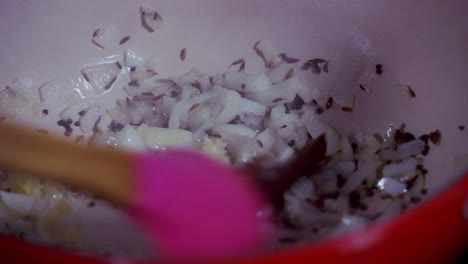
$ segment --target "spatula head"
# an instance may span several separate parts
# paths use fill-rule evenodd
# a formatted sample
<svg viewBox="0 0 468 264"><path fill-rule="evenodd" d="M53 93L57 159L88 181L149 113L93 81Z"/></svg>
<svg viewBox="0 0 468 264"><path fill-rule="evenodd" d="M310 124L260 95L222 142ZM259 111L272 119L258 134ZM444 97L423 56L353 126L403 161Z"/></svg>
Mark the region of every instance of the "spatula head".
<svg viewBox="0 0 468 264"><path fill-rule="evenodd" d="M177 150L170 150L158 154L152 153L138 155L135 159L135 199L133 205L129 210L130 214L145 228L153 242L165 253L172 257L183 258L228 256L249 253L259 248L270 237L269 220L258 216L258 212L265 207L265 201L253 182L242 172L196 152Z"/></svg>

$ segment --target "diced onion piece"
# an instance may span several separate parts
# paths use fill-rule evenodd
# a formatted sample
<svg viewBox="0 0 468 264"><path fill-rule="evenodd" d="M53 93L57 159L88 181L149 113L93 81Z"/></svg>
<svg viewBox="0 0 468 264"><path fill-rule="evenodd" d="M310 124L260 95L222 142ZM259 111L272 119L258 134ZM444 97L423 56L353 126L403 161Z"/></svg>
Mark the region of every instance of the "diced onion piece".
<svg viewBox="0 0 468 264"><path fill-rule="evenodd" d="M204 153L223 161L228 162L229 162L229 158L226 152L227 144L222 139L216 138L205 138L200 147L200 150Z"/></svg>
<svg viewBox="0 0 468 264"><path fill-rule="evenodd" d="M264 40L260 40L262 41L257 42L254 48L259 55L261 56L264 61L266 67L271 68L275 67L281 64L282 60L277 50L273 45L273 44L268 41Z"/></svg>
<svg viewBox="0 0 468 264"><path fill-rule="evenodd" d="M265 73L253 74L246 74L238 72L227 72L224 77L225 81L225 86L230 89L238 91L247 92L254 92L265 91L271 89L272 85L271 81L268 78Z"/></svg>
<svg viewBox="0 0 468 264"><path fill-rule="evenodd" d="M293 69L290 65L286 64L281 64L281 65L268 71L266 74L267 76L273 84L280 82L284 80L288 77L293 77L287 75L290 74Z"/></svg>
<svg viewBox="0 0 468 264"><path fill-rule="evenodd" d="M373 160L364 160L359 163L357 171L356 171L350 175L349 175L348 179L342 189L343 193L347 194L351 192L357 188L361 183L369 177L375 175L376 175L376 171L377 167L381 165L381 161Z"/></svg>
<svg viewBox="0 0 468 264"><path fill-rule="evenodd" d="M161 28L163 24L163 19L159 13L153 8L148 6L142 6L140 7L140 11L141 21L142 25L147 31L152 32Z"/></svg>
<svg viewBox="0 0 468 264"><path fill-rule="evenodd" d="M211 112L209 107L205 105L201 105L194 110L190 112L189 111L189 116L187 122L188 126L193 130L197 129L198 128L207 122L211 119Z"/></svg>
<svg viewBox="0 0 468 264"><path fill-rule="evenodd" d="M347 161L352 161L354 155L352 147L347 137L345 136L344 135L341 139L341 155L342 160Z"/></svg>
<svg viewBox="0 0 468 264"><path fill-rule="evenodd" d="M267 107L264 105L253 101L248 99L243 98L239 98L238 103L241 107L243 113L251 115L263 116L265 115L267 111Z"/></svg>
<svg viewBox="0 0 468 264"><path fill-rule="evenodd" d="M276 84L267 92L252 92L246 93L246 97L257 102L270 106L273 106L293 101L297 93L304 95L304 101L311 101L315 95L315 93L309 93L309 89L301 83L297 77L293 77Z"/></svg>
<svg viewBox="0 0 468 264"><path fill-rule="evenodd" d="M223 138L228 137L234 135L247 137L252 139L257 135L256 131L253 130L243 125L235 124L222 124L224 125L220 125L213 127L213 131L218 133Z"/></svg>
<svg viewBox="0 0 468 264"><path fill-rule="evenodd" d="M172 79L177 86L182 87L186 85L192 85L196 83L200 85L201 89L210 86L211 88L210 80L209 76L200 72L199 70L195 69L191 69L190 71L178 76L172 78ZM201 90L204 91L206 90Z"/></svg>
<svg viewBox="0 0 468 264"><path fill-rule="evenodd" d="M395 159L404 159L411 156L420 154L424 150L425 142L421 140L417 139L402 144L398 146L398 148L395 153Z"/></svg>
<svg viewBox="0 0 468 264"><path fill-rule="evenodd" d="M87 100L89 101L84 101L74 105L72 105L63 110L59 115L60 119L63 120L74 119L81 111L86 109L94 105L95 105L96 102L93 100Z"/></svg>
<svg viewBox="0 0 468 264"><path fill-rule="evenodd" d="M255 139L259 149L268 153L269 152L271 151L274 145L276 139L276 135L273 131L269 129L265 129L265 130L261 132L257 135Z"/></svg>
<svg viewBox="0 0 468 264"><path fill-rule="evenodd" d="M143 141L147 148L155 150L161 150L170 147L191 147L193 143L193 138L191 132L186 130L165 128L154 127L150 127L144 124L142 124L137 130L141 136Z"/></svg>
<svg viewBox="0 0 468 264"><path fill-rule="evenodd" d="M7 114L13 117L16 115L16 111L25 107L30 101L29 97L25 94L22 93L19 88L15 89L8 87L7 88L1 91L0 94L0 117L3 117Z"/></svg>
<svg viewBox="0 0 468 264"><path fill-rule="evenodd" d="M124 62L125 66L132 67L136 67L141 66L144 62L145 61L134 52L131 50L129 49L125 51L124 56Z"/></svg>
<svg viewBox="0 0 468 264"><path fill-rule="evenodd" d="M117 62L113 63L105 63L97 65L87 66L81 70L83 76L86 80L92 86L96 93L100 94L110 89L117 79L118 75L121 70L121 65Z"/></svg>
<svg viewBox="0 0 468 264"><path fill-rule="evenodd" d="M214 122L222 124L227 123L235 118L239 114L241 110L241 105L238 103L241 98L240 94L234 91L230 90L217 86L216 85L213 89L215 96L207 100L207 103L215 103L220 104L223 108L221 112L215 117Z"/></svg>
<svg viewBox="0 0 468 264"><path fill-rule="evenodd" d="M414 158L409 158L397 163L392 163L385 166L382 171L382 176L385 178L393 178L397 177L406 172L411 171L416 171L416 168L418 164L418 161Z"/></svg>
<svg viewBox="0 0 468 264"><path fill-rule="evenodd" d="M394 179L390 178L385 178L380 179L377 184L377 187L384 192L391 195L391 196L395 197L402 194L406 192L406 185Z"/></svg>
<svg viewBox="0 0 468 264"><path fill-rule="evenodd" d="M51 100L52 99L62 96L64 92L64 87L66 87L66 85L63 81L58 79L55 79L48 82L47 82L40 87L38 89L40 101L43 103Z"/></svg>
<svg viewBox="0 0 468 264"><path fill-rule="evenodd" d="M117 144L118 148L120 148L132 151L142 151L146 150L146 148L144 144L140 134L130 125L126 124L124 127L117 135Z"/></svg>
<svg viewBox="0 0 468 264"><path fill-rule="evenodd" d="M329 156L334 154L340 150L341 146L341 137L339 133L333 128L330 126L326 125L326 135L325 133L327 145L326 155Z"/></svg>
<svg viewBox="0 0 468 264"><path fill-rule="evenodd" d="M92 131L95 125L101 117L102 111L101 107L97 105L95 105L86 110L85 114L80 118L80 130L84 133L88 133Z"/></svg>
<svg viewBox="0 0 468 264"><path fill-rule="evenodd" d="M170 114L169 123L168 127L171 128L176 129L180 127L181 123L182 122L186 122L187 120L187 115L190 108L197 104L201 104L202 103L213 96L213 94L211 93L204 93L202 94L197 96L191 99L182 100L178 102L175 103L172 107Z"/></svg>
<svg viewBox="0 0 468 264"><path fill-rule="evenodd" d="M101 48L108 48L117 46L122 38L123 37L120 31L116 26L112 25L105 25L95 31L92 38L92 42Z"/></svg>

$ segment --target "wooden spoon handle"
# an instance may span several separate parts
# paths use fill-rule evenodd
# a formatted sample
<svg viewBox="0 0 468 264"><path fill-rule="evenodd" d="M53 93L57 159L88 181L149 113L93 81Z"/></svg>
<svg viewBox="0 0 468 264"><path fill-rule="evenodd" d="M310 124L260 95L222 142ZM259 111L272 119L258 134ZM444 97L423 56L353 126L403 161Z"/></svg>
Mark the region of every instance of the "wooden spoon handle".
<svg viewBox="0 0 468 264"><path fill-rule="evenodd" d="M0 125L0 168L9 171L15 171L44 177L100 195L119 205L127 205L131 202L133 186L133 166L130 154L105 148L85 147L72 143L51 135L41 135L28 130L12 126Z"/></svg>

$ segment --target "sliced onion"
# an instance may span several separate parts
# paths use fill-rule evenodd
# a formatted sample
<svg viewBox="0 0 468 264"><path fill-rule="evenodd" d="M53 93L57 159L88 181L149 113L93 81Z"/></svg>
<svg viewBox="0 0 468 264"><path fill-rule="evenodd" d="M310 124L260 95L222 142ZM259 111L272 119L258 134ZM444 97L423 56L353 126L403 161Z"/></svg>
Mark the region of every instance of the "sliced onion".
<svg viewBox="0 0 468 264"><path fill-rule="evenodd" d="M400 182L392 178L388 178L384 177L385 178L380 179L377 184L377 187L384 192L391 195L391 196L395 197L402 194L406 192L406 184Z"/></svg>
<svg viewBox="0 0 468 264"><path fill-rule="evenodd" d="M180 101L175 103L172 107L172 108L169 120L169 128L171 128L176 129L180 127L182 121L186 121L187 119L187 114L191 107L195 106L194 105L202 103L213 96L213 94L211 93L206 93L199 95L191 99L183 100Z"/></svg>
<svg viewBox="0 0 468 264"><path fill-rule="evenodd" d="M249 128L243 125L235 124L224 124L222 125L218 125L214 127L213 126L213 130L224 138L228 137L233 135L242 136L252 139L257 135L256 131Z"/></svg>
<svg viewBox="0 0 468 264"><path fill-rule="evenodd" d="M206 102L211 104L216 103L220 104L223 108L221 112L216 116L214 121L217 123L223 124L227 123L235 118L239 114L242 109L239 101L241 97L239 93L220 87L214 87L213 90L216 95L206 101Z"/></svg>
<svg viewBox="0 0 468 264"><path fill-rule="evenodd" d="M352 161L354 155L352 147L347 137L346 136L342 136L344 137L341 137L341 155L342 160L347 161Z"/></svg>
<svg viewBox="0 0 468 264"><path fill-rule="evenodd" d="M64 93L64 87L66 87L67 86L65 82L59 79L55 79L50 81L49 81L44 84L38 88L39 95L40 101L44 103L45 102L52 100L55 98L62 96Z"/></svg>
<svg viewBox="0 0 468 264"><path fill-rule="evenodd" d="M211 119L212 119L211 112L209 107L205 105L201 105L194 110L190 112L188 117L187 124L191 129L192 130L196 130Z"/></svg>
<svg viewBox="0 0 468 264"><path fill-rule="evenodd" d="M193 138L191 132L186 130L165 128L154 127L150 127L144 124L142 124L137 130L142 138L143 142L147 148L155 150L160 150L165 149L169 147L191 147L193 143Z"/></svg>
<svg viewBox="0 0 468 264"><path fill-rule="evenodd" d="M350 175L342 189L342 193L348 194L354 190L359 186L360 186L363 181L370 177L376 177L376 171L377 167L381 165L381 162L376 160L367 160L359 162L358 170L357 171Z"/></svg>
<svg viewBox="0 0 468 264"><path fill-rule="evenodd" d="M147 31L152 32L161 28L163 24L163 19L159 13L153 8L148 6L141 6L139 12L140 10L141 21L142 25Z"/></svg>
<svg viewBox="0 0 468 264"><path fill-rule="evenodd" d="M282 64L277 67L270 70L266 73L267 76L273 84L280 82L286 79L290 73L293 69L290 65L286 64Z"/></svg>
<svg viewBox="0 0 468 264"><path fill-rule="evenodd" d="M0 94L0 108L1 112L0 113L3 115L7 115L7 114L13 117L16 115L16 111L20 109L23 109L30 101L30 97L27 96L20 91L20 89L15 89L8 87L7 88L1 91Z"/></svg>
<svg viewBox="0 0 468 264"><path fill-rule="evenodd" d="M210 79L208 75L204 74L199 71L195 69L190 70L190 71L178 76L172 78L172 80L178 85L176 86L182 87L186 85L192 85L196 83L200 84L200 87L207 87L210 83Z"/></svg>
<svg viewBox="0 0 468 264"><path fill-rule="evenodd" d="M271 151L273 147L277 136L275 132L269 129L266 129L260 133L256 136L255 140L258 146L259 150L269 153Z"/></svg>
<svg viewBox="0 0 468 264"><path fill-rule="evenodd" d="M272 84L268 78L265 73L255 74L246 74L238 72L227 72L225 75L225 86L230 89L238 91L247 92L255 92L266 91L272 88Z"/></svg>
<svg viewBox="0 0 468 264"><path fill-rule="evenodd" d="M142 151L146 150L146 148L140 135L133 127L129 125L125 125L125 126L117 135L117 144L118 148L120 148L133 151Z"/></svg>
<svg viewBox="0 0 468 264"><path fill-rule="evenodd" d="M123 37L119 29L114 25L105 25L95 31L92 38L92 42L99 47L103 49L118 46L120 41Z"/></svg>
<svg viewBox="0 0 468 264"><path fill-rule="evenodd" d="M102 114L102 110L100 106L96 105L87 109L85 114L80 118L80 129L83 133L87 133L92 132L93 128L100 118Z"/></svg>
<svg viewBox="0 0 468 264"><path fill-rule="evenodd" d="M83 76L86 80L92 86L96 93L100 94L110 89L115 82L121 70L121 66L118 62L116 63L107 63L96 65L91 66L87 66L81 70Z"/></svg>
<svg viewBox="0 0 468 264"><path fill-rule="evenodd" d="M293 78L284 81L276 84L267 92L260 91L256 92L252 92L246 93L245 97L260 103L270 106L274 106L290 102L295 98L298 89L303 88L298 85L297 79Z"/></svg>
<svg viewBox="0 0 468 264"><path fill-rule="evenodd" d="M417 139L402 144L398 146L398 149L396 150L394 159L404 159L411 156L421 154L421 153L424 149L425 145L425 142L421 140Z"/></svg>
<svg viewBox="0 0 468 264"><path fill-rule="evenodd" d="M132 67L138 67L144 64L144 60L134 52L131 50L129 49L125 51L124 56L124 62L125 66Z"/></svg>
<svg viewBox="0 0 468 264"><path fill-rule="evenodd" d="M83 101L79 103L68 107L62 111L59 115L60 119L63 120L74 119L81 111L86 109L96 104L95 100L86 100L88 101Z"/></svg>
<svg viewBox="0 0 468 264"><path fill-rule="evenodd" d="M402 174L409 171L416 171L416 167L418 163L417 159L413 158L408 158L401 162L397 163L393 163L385 166L382 171L383 177L388 178L392 178L397 177Z"/></svg>
<svg viewBox="0 0 468 264"><path fill-rule="evenodd" d="M253 101L248 99L243 98L239 98L238 103L239 104L241 108L243 113L251 115L263 116L265 115L267 111L267 107L264 105Z"/></svg>
<svg viewBox="0 0 468 264"><path fill-rule="evenodd" d="M273 45L273 44L268 41L264 40L260 40L262 41L257 42L254 48L256 50L257 54L261 56L264 61L266 67L271 68L275 67L281 64L282 60L277 50Z"/></svg>

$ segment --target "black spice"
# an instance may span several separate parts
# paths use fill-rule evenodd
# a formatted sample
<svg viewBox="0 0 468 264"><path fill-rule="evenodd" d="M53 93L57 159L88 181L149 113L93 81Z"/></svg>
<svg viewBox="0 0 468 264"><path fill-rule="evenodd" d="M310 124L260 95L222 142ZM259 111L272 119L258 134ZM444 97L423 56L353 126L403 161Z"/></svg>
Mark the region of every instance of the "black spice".
<svg viewBox="0 0 468 264"><path fill-rule="evenodd" d="M57 122L58 126L62 126L61 127L65 125L65 121L64 120L60 120Z"/></svg>
<svg viewBox="0 0 468 264"><path fill-rule="evenodd" d="M326 104L326 109L329 109L333 104L333 98L331 97L329 97Z"/></svg>
<svg viewBox="0 0 468 264"><path fill-rule="evenodd" d="M81 116L85 115L86 111L84 110L80 111L78 114Z"/></svg>
<svg viewBox="0 0 468 264"><path fill-rule="evenodd" d="M429 153L430 147L427 145L425 145L421 153L421 154L425 156Z"/></svg>
<svg viewBox="0 0 468 264"><path fill-rule="evenodd" d="M360 202L360 198L361 198L359 193L355 191L354 191L350 193L348 199L349 197L349 204L350 204L352 208L356 209L360 207L361 203Z"/></svg>
<svg viewBox="0 0 468 264"><path fill-rule="evenodd" d="M353 112L353 108L349 107L342 107L341 110L345 112Z"/></svg>
<svg viewBox="0 0 468 264"><path fill-rule="evenodd" d="M376 74L381 75L383 73L382 66L381 64L377 64L376 67Z"/></svg>
<svg viewBox="0 0 468 264"><path fill-rule="evenodd" d="M340 174L338 174L337 177L337 188L341 188L345 185L346 181L344 177Z"/></svg>
<svg viewBox="0 0 468 264"><path fill-rule="evenodd" d="M123 45L124 44L129 40L130 40L131 37L130 36L126 36L124 37L120 40L119 45Z"/></svg>
<svg viewBox="0 0 468 264"><path fill-rule="evenodd" d="M124 125L120 123L116 122L113 120L110 125L109 128L112 132L120 132L124 127Z"/></svg>
<svg viewBox="0 0 468 264"><path fill-rule="evenodd" d="M48 115L49 112L48 109L43 109L42 112L43 115Z"/></svg>
<svg viewBox="0 0 468 264"><path fill-rule="evenodd" d="M288 57L286 53L283 53L279 55L282 60L286 63L291 64L296 63L300 61L299 59L295 58Z"/></svg>
<svg viewBox="0 0 468 264"><path fill-rule="evenodd" d="M291 140L287 143L289 147L293 147L295 144L295 140L293 139Z"/></svg>
<svg viewBox="0 0 468 264"><path fill-rule="evenodd" d="M262 148L264 147L263 143L261 141L257 139L256 141L258 145Z"/></svg>
<svg viewBox="0 0 468 264"><path fill-rule="evenodd" d="M423 195L427 194L428 190L426 188L422 188L424 189L420 189L422 190L420 191L422 195Z"/></svg>
<svg viewBox="0 0 468 264"><path fill-rule="evenodd" d="M363 91L367 91L363 85L359 84L360 89Z"/></svg>
<svg viewBox="0 0 468 264"><path fill-rule="evenodd" d="M135 72L136 71L136 67L135 66L131 66L133 67L130 67L130 72Z"/></svg>
<svg viewBox="0 0 468 264"><path fill-rule="evenodd" d="M421 202L419 201L422 200L418 197L411 197L410 200L410 202L415 203Z"/></svg>
<svg viewBox="0 0 468 264"><path fill-rule="evenodd" d="M434 144L438 145L440 143L441 137L441 133L438 129L435 131L430 133L429 136L430 141Z"/></svg>
<svg viewBox="0 0 468 264"><path fill-rule="evenodd" d="M302 98L296 95L296 96L292 102L288 103L285 104L286 109L294 110L298 110L302 109L302 108L305 103L302 99Z"/></svg>
<svg viewBox="0 0 468 264"><path fill-rule="evenodd" d="M94 201L89 201L91 202L87 203L87 206L90 207L94 207L96 204L96 202Z"/></svg>
<svg viewBox="0 0 468 264"><path fill-rule="evenodd" d="M322 107L318 107L316 110L317 115L318 114L322 114L324 110L323 109Z"/></svg>
<svg viewBox="0 0 468 264"><path fill-rule="evenodd" d="M461 131L465 130L465 126L464 125L460 125L459 127L458 125L458 129Z"/></svg>
<svg viewBox="0 0 468 264"><path fill-rule="evenodd" d="M180 52L180 58L183 62L186 58L186 48L183 48Z"/></svg>
<svg viewBox="0 0 468 264"><path fill-rule="evenodd" d="M358 148L358 144L356 143L351 143L351 148L352 146L353 153L357 153Z"/></svg>
<svg viewBox="0 0 468 264"><path fill-rule="evenodd" d="M74 125L77 127L80 126L80 121L76 121L75 123L74 121Z"/></svg>
<svg viewBox="0 0 468 264"><path fill-rule="evenodd" d="M409 95L413 98L417 97L416 96L416 94L413 89L409 86L407 86Z"/></svg>
<svg viewBox="0 0 468 264"><path fill-rule="evenodd" d="M241 89L246 89L246 85L244 84L242 84L241 87Z"/></svg>

